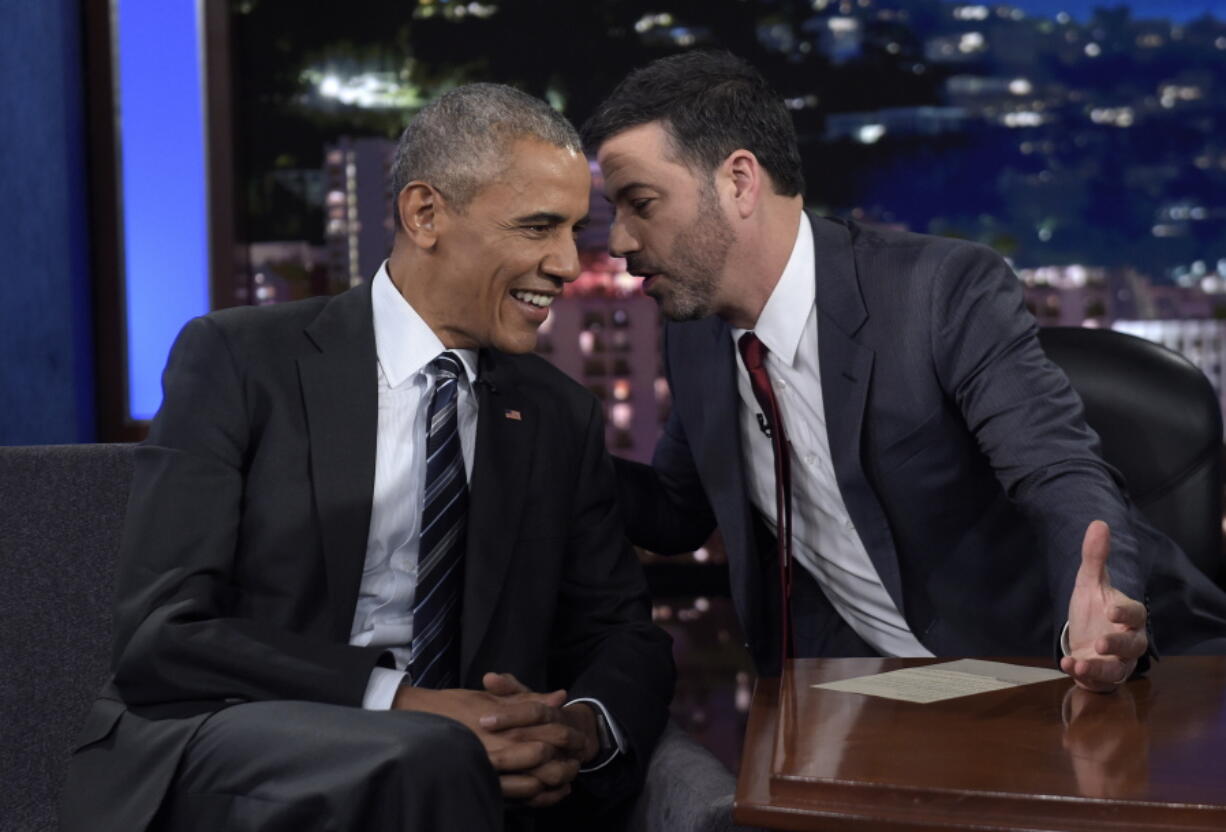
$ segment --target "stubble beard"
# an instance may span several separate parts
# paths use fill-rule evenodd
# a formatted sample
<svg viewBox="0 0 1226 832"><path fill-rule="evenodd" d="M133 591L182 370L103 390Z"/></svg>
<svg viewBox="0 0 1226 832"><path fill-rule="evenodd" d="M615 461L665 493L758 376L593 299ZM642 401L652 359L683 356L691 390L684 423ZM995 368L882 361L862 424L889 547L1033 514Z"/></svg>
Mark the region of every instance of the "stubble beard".
<svg viewBox="0 0 1226 832"><path fill-rule="evenodd" d="M665 281L661 283L658 299L662 313L673 321L690 321L713 315L715 297L733 240L732 228L719 208L718 198L713 187L707 186L702 194L699 212L694 221L677 236L670 253L670 266Z"/></svg>

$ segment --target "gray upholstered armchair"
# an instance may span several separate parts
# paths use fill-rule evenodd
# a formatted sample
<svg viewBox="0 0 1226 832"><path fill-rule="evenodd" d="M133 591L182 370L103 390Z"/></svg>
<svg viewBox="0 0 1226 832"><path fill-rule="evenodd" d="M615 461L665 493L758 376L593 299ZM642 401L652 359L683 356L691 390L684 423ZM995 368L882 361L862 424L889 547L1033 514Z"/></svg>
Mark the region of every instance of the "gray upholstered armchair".
<svg viewBox="0 0 1226 832"><path fill-rule="evenodd" d="M82 445L78 446L0 447L0 832L42 832L56 829L55 807L71 745L90 702L106 675L109 655L113 572L132 469L131 445ZM671 724L651 764L648 786L632 811L630 831L681 832L733 829L730 812L734 782L731 775L711 754Z"/></svg>

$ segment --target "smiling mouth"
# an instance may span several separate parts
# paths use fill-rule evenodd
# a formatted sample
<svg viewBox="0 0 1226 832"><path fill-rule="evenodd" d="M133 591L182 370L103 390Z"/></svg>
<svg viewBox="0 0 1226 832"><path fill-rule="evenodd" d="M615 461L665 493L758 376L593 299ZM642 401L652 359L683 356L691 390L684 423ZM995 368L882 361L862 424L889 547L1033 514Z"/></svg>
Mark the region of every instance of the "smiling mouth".
<svg viewBox="0 0 1226 832"><path fill-rule="evenodd" d="M544 309L549 308L553 301L555 296L524 290L513 289L510 293L513 298L522 302Z"/></svg>

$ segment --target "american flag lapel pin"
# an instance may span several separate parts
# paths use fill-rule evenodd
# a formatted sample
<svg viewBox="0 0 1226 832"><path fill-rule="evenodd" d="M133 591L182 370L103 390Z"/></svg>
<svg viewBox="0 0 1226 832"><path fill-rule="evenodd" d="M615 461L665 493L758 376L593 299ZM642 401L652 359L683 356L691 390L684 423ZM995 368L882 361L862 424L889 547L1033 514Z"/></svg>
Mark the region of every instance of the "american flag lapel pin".
<svg viewBox="0 0 1226 832"><path fill-rule="evenodd" d="M504 414L506 419L517 421L522 421L522 415L519 410L511 409L505 409Z"/></svg>

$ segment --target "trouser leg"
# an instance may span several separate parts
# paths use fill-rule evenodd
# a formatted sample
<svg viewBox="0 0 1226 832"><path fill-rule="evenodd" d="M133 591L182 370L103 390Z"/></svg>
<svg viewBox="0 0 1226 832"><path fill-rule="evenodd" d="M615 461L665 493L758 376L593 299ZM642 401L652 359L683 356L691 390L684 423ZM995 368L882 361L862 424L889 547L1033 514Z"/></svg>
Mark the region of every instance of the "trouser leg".
<svg viewBox="0 0 1226 832"><path fill-rule="evenodd" d="M264 702L234 706L218 712L203 725L186 751L160 817L162 829L178 832L283 832L370 832L423 830L502 830L502 802L498 781L479 740L464 726L443 717L423 713L368 711L356 708L305 702Z"/></svg>

